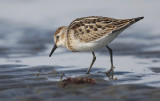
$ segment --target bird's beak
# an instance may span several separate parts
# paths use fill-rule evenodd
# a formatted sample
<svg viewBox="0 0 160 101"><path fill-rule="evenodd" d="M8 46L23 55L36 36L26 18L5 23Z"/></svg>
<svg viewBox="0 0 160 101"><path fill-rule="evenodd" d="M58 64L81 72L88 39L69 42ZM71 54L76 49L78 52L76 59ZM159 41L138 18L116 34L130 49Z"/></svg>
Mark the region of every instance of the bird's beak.
<svg viewBox="0 0 160 101"><path fill-rule="evenodd" d="M56 49L57 48L56 43L52 49L51 54L50 52L49 57L51 57L51 56Z"/></svg>

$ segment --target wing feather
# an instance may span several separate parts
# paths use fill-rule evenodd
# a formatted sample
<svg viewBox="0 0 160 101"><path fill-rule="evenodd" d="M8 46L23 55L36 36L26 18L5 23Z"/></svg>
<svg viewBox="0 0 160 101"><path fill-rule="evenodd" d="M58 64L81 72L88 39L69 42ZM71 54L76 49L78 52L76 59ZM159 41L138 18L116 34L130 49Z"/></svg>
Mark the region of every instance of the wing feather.
<svg viewBox="0 0 160 101"><path fill-rule="evenodd" d="M74 37L78 38L81 42L90 42L94 40L96 40L103 37L104 36L108 36L106 35L112 34L117 31L125 28L132 24L134 21L134 19L117 19L105 17L95 16L90 16L92 17L88 17L78 18L72 22L71 23L68 28L68 34L71 34L69 33L74 32Z"/></svg>

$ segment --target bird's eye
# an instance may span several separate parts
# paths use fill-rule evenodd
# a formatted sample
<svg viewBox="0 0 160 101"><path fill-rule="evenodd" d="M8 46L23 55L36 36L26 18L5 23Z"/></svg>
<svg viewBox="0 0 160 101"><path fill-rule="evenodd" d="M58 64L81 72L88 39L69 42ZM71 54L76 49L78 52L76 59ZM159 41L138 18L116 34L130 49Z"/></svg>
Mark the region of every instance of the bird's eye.
<svg viewBox="0 0 160 101"><path fill-rule="evenodd" d="M56 36L57 40L59 37L60 36Z"/></svg>

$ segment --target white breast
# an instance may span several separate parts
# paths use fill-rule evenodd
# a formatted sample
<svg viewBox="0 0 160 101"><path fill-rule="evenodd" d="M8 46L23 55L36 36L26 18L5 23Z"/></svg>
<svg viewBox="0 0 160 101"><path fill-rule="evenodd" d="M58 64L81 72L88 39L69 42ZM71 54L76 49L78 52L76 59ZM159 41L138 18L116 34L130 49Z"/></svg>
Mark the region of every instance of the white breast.
<svg viewBox="0 0 160 101"><path fill-rule="evenodd" d="M123 30L119 31L118 31L114 33L108 34L108 35L101 38L87 43L83 42L79 42L81 41L75 39L74 41L73 39L73 45L72 43L74 50L78 51L87 52L94 51L103 47L104 47L113 41Z"/></svg>

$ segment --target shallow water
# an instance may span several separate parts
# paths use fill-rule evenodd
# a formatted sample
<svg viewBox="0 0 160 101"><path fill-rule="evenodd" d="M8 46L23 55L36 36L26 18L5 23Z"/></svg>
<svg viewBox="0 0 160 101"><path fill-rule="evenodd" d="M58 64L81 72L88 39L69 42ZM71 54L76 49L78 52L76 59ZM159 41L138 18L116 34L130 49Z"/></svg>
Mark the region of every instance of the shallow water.
<svg viewBox="0 0 160 101"><path fill-rule="evenodd" d="M123 7L116 12L113 8L111 13L107 13L111 16L116 17L124 17L119 13L122 9L125 12L132 10L133 15L131 14L125 15L129 18L132 16L145 15L144 19L126 30L115 40L109 45L113 49L114 57L115 74L114 76L118 80L110 80L105 74L96 72L103 71L107 71L110 67L109 51L105 48L101 49L96 52L97 59L89 75L85 74L92 60L92 53L73 53L61 48L57 49L51 58L48 57L53 44L53 33L56 29L56 28L62 24L67 25L70 21L79 16L98 15L108 16L103 13L107 8L106 12L108 12L108 8L112 8L111 6L103 4L97 9L93 6L85 6L82 10L80 6L77 6L78 14L69 7L66 9L59 9L62 14L61 14L50 6L54 1L47 0L47 2L39 1L20 2L17 0L14 2L0 1L0 6L4 9L0 9L1 13L0 20L1 21L0 26L0 97L2 101L14 101L32 100L36 101L51 100L62 100L66 99L79 100L108 100L119 101L134 100L159 101L160 89L160 40L160 33L156 18L160 17L151 11L159 9L158 1L151 2L135 1L136 9L133 9L130 2L127 1L123 4L127 4L132 8L126 9ZM66 74L63 79L67 77L87 77L95 79L96 83L95 85L85 84L70 84L63 88L59 87L62 73ZM59 1L56 1L55 8L58 8ZM92 9L103 11L94 13ZM41 7L44 2L45 7L42 11ZM3 5L8 5L11 9L7 8ZM150 5L155 5L151 8L147 7ZM12 16L13 10L17 10ZM140 14L136 13L138 8ZM21 15L24 10L26 14ZM143 6L140 6L139 3L143 3ZM35 7L40 8L36 10L33 8ZM34 9L34 10L29 13L30 9ZM35 15L33 11L37 11ZM85 9L85 12L80 11ZM111 4L115 2L112 0ZM95 2L95 5L99 2ZM28 15L34 15L31 17ZM117 6L117 8L121 5ZM65 14L65 18L63 14Z"/></svg>

